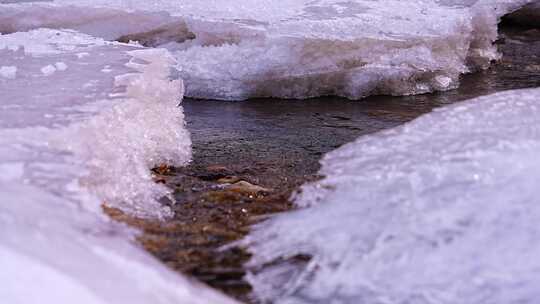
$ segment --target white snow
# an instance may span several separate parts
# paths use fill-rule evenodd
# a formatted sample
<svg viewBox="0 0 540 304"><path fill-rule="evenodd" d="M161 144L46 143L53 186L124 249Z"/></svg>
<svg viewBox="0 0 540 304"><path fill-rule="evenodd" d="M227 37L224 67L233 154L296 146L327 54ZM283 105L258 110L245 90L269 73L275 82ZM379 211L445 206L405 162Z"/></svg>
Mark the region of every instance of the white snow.
<svg viewBox="0 0 540 304"><path fill-rule="evenodd" d="M322 162L321 181L306 185L295 199L298 206L307 208L277 217L261 225L247 238L255 257L251 262L254 272L250 279L255 285L255 294L274 303L318 303L453 304L457 303L492 304L536 303L540 295L540 241L538 183L540 176L540 89L517 90L483 97L437 110L403 126L359 139L325 156ZM292 257L298 254L306 254L313 257L307 265L281 262L262 270L258 268L266 263Z"/></svg>
<svg viewBox="0 0 540 304"><path fill-rule="evenodd" d="M9 79L14 79L16 78L17 68L16 66L0 66L0 77L6 78Z"/></svg>
<svg viewBox="0 0 540 304"><path fill-rule="evenodd" d="M179 74L186 82L186 96L232 100L267 96L303 98L333 94L355 99L374 94L406 95L456 88L459 74L488 66L490 61L499 57L492 43L497 37L497 23L499 17L532 1L529 0L418 0L412 1L390 0L356 0L352 1L330 0L226 0L196 1L158 0L151 3L135 0L55 0L48 2L27 1L15 4L4 4L0 13L0 31L7 32L44 26L56 28L72 28L107 39L136 40L145 45L162 45L173 52L178 61Z"/></svg>
<svg viewBox="0 0 540 304"><path fill-rule="evenodd" d="M187 280L168 269L135 245L132 240L136 232L112 221L101 212L103 202L141 216L167 217L168 211L155 200L168 194L168 190L152 181L149 168L163 162L179 165L185 164L190 158L190 138L184 127L182 108L177 106L182 97L182 80L170 80L169 72L175 60L163 49L148 49L105 41L71 31L40 29L31 32L0 35L0 66L17 65L17 77L0 80L0 202L0 302L13 304L44 303L233 303L227 298ZM57 72L46 77L39 77L44 64L52 66ZM114 67L114 72L105 75L100 71L105 64ZM89 54L81 58L80 53Z"/></svg>

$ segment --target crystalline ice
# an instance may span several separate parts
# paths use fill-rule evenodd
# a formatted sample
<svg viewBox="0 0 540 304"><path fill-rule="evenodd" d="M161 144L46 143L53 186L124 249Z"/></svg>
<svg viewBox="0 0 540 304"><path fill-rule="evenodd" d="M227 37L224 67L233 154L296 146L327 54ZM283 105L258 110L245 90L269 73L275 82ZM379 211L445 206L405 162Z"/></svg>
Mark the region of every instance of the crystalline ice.
<svg viewBox="0 0 540 304"><path fill-rule="evenodd" d="M269 262L284 260L299 254L313 257L307 264L283 263L256 270L251 278L257 296L279 303L323 303L448 304L452 303L501 304L535 303L539 297L540 271L540 229L538 223L540 216L537 181L540 176L540 89L505 92L472 100L435 111L398 128L362 138L329 154L323 159L322 180L305 186L295 200L298 205L307 208L277 217L263 224L247 238L255 257L251 263L254 269Z"/></svg>
<svg viewBox="0 0 540 304"><path fill-rule="evenodd" d="M102 214L100 205L104 202L141 216L166 216L168 211L155 201L169 191L154 183L149 172L151 167L162 162L181 165L188 161L190 154L189 134L184 130L182 108L177 106L182 96L182 81L169 79L169 71L174 61L166 50L150 49L105 41L71 31L41 29L30 32L0 35L0 65L5 73L16 64L16 77L0 78L0 230L0 303L231 303L226 298L186 280L166 268L131 243L135 232L110 220ZM110 65L114 71L105 75L100 71L104 65ZM55 72L46 77L41 73L44 65Z"/></svg>
<svg viewBox="0 0 540 304"><path fill-rule="evenodd" d="M56 68L56 67L52 65L48 65L41 68L41 72L46 76L49 76L55 73L57 69Z"/></svg>
<svg viewBox="0 0 540 304"><path fill-rule="evenodd" d="M72 28L108 39L136 40L145 45L162 45L173 51L178 60L179 73L186 83L186 96L232 100L266 96L304 98L333 94L355 99L372 94L414 94L456 88L459 74L483 67L498 56L492 42L497 38L497 23L499 17L532 1L529 0L418 0L412 1L390 0L358 0L352 1L330 0L241 0L186 1L166 0L153 1L121 0L54 0L46 3L33 1L23 4L5 4L0 13L0 31L8 32L42 26Z"/></svg>

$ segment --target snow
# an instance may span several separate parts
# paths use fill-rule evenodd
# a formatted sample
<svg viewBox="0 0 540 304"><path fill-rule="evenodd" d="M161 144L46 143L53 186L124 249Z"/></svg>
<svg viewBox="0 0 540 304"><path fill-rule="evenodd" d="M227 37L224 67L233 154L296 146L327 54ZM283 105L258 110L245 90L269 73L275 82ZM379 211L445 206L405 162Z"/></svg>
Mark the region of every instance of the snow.
<svg viewBox="0 0 540 304"><path fill-rule="evenodd" d="M333 94L355 99L374 94L408 95L455 88L460 74L487 67L490 61L499 57L492 43L497 37L497 23L499 17L530 2L526 0L421 0L410 1L392 0L379 1L367 0L343 1L339 0L241 0L186 1L162 0L148 2L133 0L54 0L49 2L27 1L15 4L7 2L0 11L0 32L11 32L39 27L70 28L110 40L137 41L144 45L167 47L178 60L177 68L186 85L186 95L191 97L233 100L268 96L294 98L305 98Z"/></svg>
<svg viewBox="0 0 540 304"><path fill-rule="evenodd" d="M166 217L170 212L155 200L169 193L167 189L152 182L150 167L163 162L175 165L184 165L190 159L190 138L184 127L182 108L178 106L182 96L182 81L170 79L170 70L174 62L168 51L110 42L68 30L40 29L0 36L0 66L17 66L17 77L0 80L0 202L0 303L232 303L228 299L174 273L136 246L132 241L137 232L111 220L100 211L102 202L139 216ZM43 65L57 71L42 78ZM110 74L103 74L101 70L106 64L114 68Z"/></svg>
<svg viewBox="0 0 540 304"><path fill-rule="evenodd" d="M258 297L278 303L395 303L436 304L455 303L496 304L535 303L539 297L540 271L540 231L537 224L540 219L537 181L540 176L540 88L517 91L509 91L468 101L437 110L403 126L359 139L325 156L322 162L321 181L305 185L295 199L296 204L304 209L276 217L260 225L246 240L254 257L250 263L253 273L250 278ZM283 262L299 254L308 255L313 258L308 262Z"/></svg>

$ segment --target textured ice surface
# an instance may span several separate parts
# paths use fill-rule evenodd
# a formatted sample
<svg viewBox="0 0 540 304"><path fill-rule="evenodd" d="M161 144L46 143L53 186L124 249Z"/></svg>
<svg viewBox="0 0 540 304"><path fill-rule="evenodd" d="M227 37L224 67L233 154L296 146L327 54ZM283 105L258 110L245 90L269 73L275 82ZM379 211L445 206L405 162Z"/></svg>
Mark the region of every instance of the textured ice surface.
<svg viewBox="0 0 540 304"><path fill-rule="evenodd" d="M538 183L540 176L540 89L505 92L472 100L437 110L401 127L362 138L329 154L323 159L322 180L305 186L295 200L298 206L307 208L277 217L263 224L248 237L254 257L251 263L255 274L249 279L255 284L255 294L264 299L271 299L278 303L367 303L402 304L445 303L496 304L537 303L540 296L540 243ZM282 261L299 254L313 256L310 262ZM282 260L261 269L260 265Z"/></svg>
<svg viewBox="0 0 540 304"><path fill-rule="evenodd" d="M173 61L166 50L150 50L122 44L115 44L74 32L41 29L33 31L0 36L0 66L17 66L16 77L0 77L0 261L0 303L216 303L229 302L222 297L171 272L130 242L134 232L102 215L100 205L104 202L138 214L159 216L167 214L155 200L168 191L152 182L149 167L164 161L181 165L188 160L190 144L188 133L183 127L182 108L176 107L181 100L182 80L169 80L169 71ZM107 65L112 73L103 74L100 70ZM43 66L54 73L43 73Z"/></svg>
<svg viewBox="0 0 540 304"><path fill-rule="evenodd" d="M169 81L169 70L174 61L166 50L145 50L130 46L110 43L84 35L68 31L58 31L39 29L27 33L23 32L0 36L0 66L17 65L17 78L0 80L2 95L0 128L6 128L6 132L31 127L43 131L34 144L38 146L45 142L52 147L73 153L80 166L80 175L85 177L85 186L97 193L104 200L123 204L123 207L155 214L159 214L159 203L148 209L147 206L168 192L164 187L151 182L149 167L164 162L186 163L190 155L190 142L188 133L183 127L183 114L181 108L176 108L182 97L183 88L181 80ZM81 59L77 55L84 51L89 54ZM101 72L106 66L110 73ZM136 204L143 201L144 207ZM39 132L28 132L28 136Z"/></svg>
<svg viewBox="0 0 540 304"><path fill-rule="evenodd" d="M54 0L2 5L0 12L0 31L8 32L42 26L72 28L108 39L137 40L146 45L162 45L170 49L178 59L178 70L186 85L186 95L193 97L227 99L242 99L266 96L303 98L332 94L355 98L376 94L415 94L454 88L461 73L484 67L498 55L491 43L497 38L497 22L499 17L532 1L528 0L420 0L411 1L391 0L358 0L352 1L330 0L241 0L184 1L170 0L147 1L127 0Z"/></svg>

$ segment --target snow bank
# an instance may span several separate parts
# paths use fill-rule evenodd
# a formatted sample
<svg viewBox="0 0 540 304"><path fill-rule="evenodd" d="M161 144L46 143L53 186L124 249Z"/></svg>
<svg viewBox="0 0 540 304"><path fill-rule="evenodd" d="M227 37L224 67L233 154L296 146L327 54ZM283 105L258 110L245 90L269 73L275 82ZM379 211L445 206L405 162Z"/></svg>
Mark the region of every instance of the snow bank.
<svg viewBox="0 0 540 304"><path fill-rule="evenodd" d="M162 45L172 51L177 59L179 73L186 83L186 96L232 100L267 96L297 98L304 98L333 94L355 99L374 94L408 95L456 88L459 74L485 67L498 56L492 42L497 38L497 23L499 17L530 2L530 0L419 0L411 1L389 0L382 1L364 0L349 1L327 0L287 0L283 1L263 0L232 1L228 0L198 1L158 0L151 3L134 0L97 1L54 0L49 2L25 1L30 3L4 4L0 13L0 31L13 31L42 26L72 28L108 39L117 37L124 41L137 40L146 45ZM110 25L117 25L118 30L109 33Z"/></svg>
<svg viewBox="0 0 540 304"><path fill-rule="evenodd" d="M169 192L151 181L149 167L164 161L180 165L186 163L190 155L190 136L183 127L182 108L177 107L182 95L182 81L169 79L169 70L173 61L166 50L150 50L128 45L108 42L75 32L42 29L29 32L0 35L0 66L17 67L14 77L0 77L0 221L0 303L228 303L226 299L173 273L131 243L134 232L104 216L100 207L103 202L143 216L166 216L167 212L155 200ZM42 73L43 67L48 67L54 73ZM110 73L102 73L103 66L109 66Z"/></svg>
<svg viewBox="0 0 540 304"><path fill-rule="evenodd" d="M323 159L322 180L305 186L295 200L298 206L307 208L288 214L281 215L261 225L247 239L255 256L250 263L254 273L250 278L258 297L278 303L415 303L461 303L488 304L536 303L539 297L540 271L540 245L538 183L540 176L540 89L505 92L472 100L437 110L401 127L370 136L363 137L329 154ZM291 258L299 254L313 256L309 262L300 262Z"/></svg>

